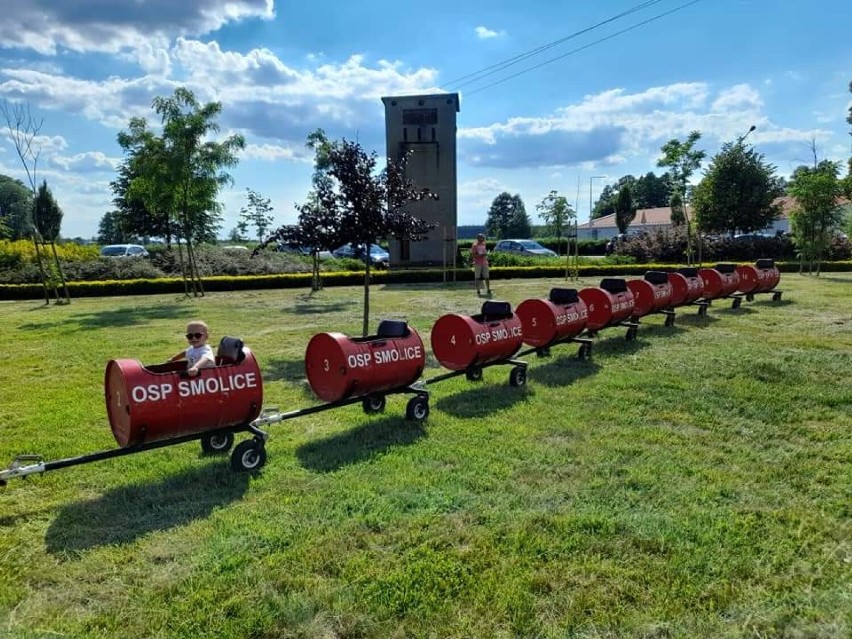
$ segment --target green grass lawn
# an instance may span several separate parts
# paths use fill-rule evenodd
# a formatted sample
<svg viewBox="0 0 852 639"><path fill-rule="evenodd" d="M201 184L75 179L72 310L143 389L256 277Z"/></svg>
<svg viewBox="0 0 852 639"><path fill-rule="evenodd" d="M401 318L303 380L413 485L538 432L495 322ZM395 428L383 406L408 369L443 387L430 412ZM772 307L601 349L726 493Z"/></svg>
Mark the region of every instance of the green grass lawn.
<svg viewBox="0 0 852 639"><path fill-rule="evenodd" d="M405 396L391 396L384 415L365 416L359 404L270 426L267 465L256 475L234 474L226 457L203 456L195 442L39 475L0 489L0 635L14 637L252 637L852 637L852 273L818 277L782 276L783 302L764 296L736 311L716 302L703 319L694 308L680 309L675 327L665 329L662 316L644 320L636 341L625 342L623 328L602 331L588 363L576 360L577 346L557 346L549 359L530 357L529 382L523 389L508 386L509 367L488 368L479 384L458 377L430 387L432 413L424 425L403 420ZM104 365L112 357L159 363L184 347L185 321L199 317L210 323L214 343L223 335L241 336L257 355L265 378L265 404L287 410L315 403L304 379L302 359L310 336L324 330L359 333L362 290L336 287L315 295L293 290L212 294L196 301L170 296L75 300L69 307L44 307L35 302L0 303L0 466L19 453L37 452L50 460L115 447L103 406ZM407 319L427 341L433 322L445 312L477 313L480 304L471 285L386 286L373 290L373 327L382 317ZM496 295L513 303L545 294L561 280L496 281ZM442 371L430 355L426 377Z"/></svg>

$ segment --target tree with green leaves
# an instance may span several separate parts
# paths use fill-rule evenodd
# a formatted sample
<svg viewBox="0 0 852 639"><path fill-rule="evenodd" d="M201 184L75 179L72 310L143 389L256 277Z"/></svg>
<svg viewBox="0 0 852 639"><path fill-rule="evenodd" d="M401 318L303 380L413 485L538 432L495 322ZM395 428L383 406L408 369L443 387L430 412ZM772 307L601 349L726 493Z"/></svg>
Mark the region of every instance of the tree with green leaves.
<svg viewBox="0 0 852 639"><path fill-rule="evenodd" d="M33 209L26 232L34 246L46 304L50 304L50 296L53 292L57 304L70 304L70 297L55 250L52 268L45 268L41 252L42 239L39 234L37 212L35 208L37 189L37 173L41 150L38 138L44 121L33 114L29 104L10 103L4 99L0 104L0 111L6 122L9 136L26 174L32 196ZM64 296L60 298L59 289L61 285Z"/></svg>
<svg viewBox="0 0 852 639"><path fill-rule="evenodd" d="M620 233L626 233L628 227L635 217L636 210L630 188L624 185L619 192L616 201L616 223Z"/></svg>
<svg viewBox="0 0 852 639"><path fill-rule="evenodd" d="M843 222L843 211L841 207L842 185L839 177L840 167L837 162L823 161L816 164L813 168L799 167L795 170L788 189L796 200L796 205L791 214L791 224L795 243L800 253L800 271L802 273L806 260L809 264L809 271L813 273L814 261L816 265L816 275L820 276L821 262L835 232Z"/></svg>
<svg viewBox="0 0 852 639"><path fill-rule="evenodd" d="M61 285L66 300L70 299L64 275L56 249L56 241L60 234L63 212L55 200L52 193L45 179L38 189L34 205L34 219L37 230L43 242L47 243L51 248L54 260L52 266L55 271L51 273L51 277L55 279L57 287Z"/></svg>
<svg viewBox="0 0 852 639"><path fill-rule="evenodd" d="M428 189L415 187L406 175L406 157L388 161L386 169L376 172L377 157L375 152L367 154L358 143L345 140L323 145L323 178L315 183L316 206L312 209L334 221L341 241L364 249L367 253L365 261L363 335L369 335L369 290L371 263L369 256L370 247L380 239L392 237L398 240L421 241L434 225L419 219L407 211L408 204L433 196Z"/></svg>
<svg viewBox="0 0 852 639"><path fill-rule="evenodd" d="M780 206L774 202L785 192L775 173L776 168L766 162L763 155L755 151L753 147L738 142L724 144L720 152L712 158L703 178L694 190L693 207L698 228L703 232L728 233L732 234L736 232L748 233L768 228L780 214Z"/></svg>
<svg viewBox="0 0 852 639"><path fill-rule="evenodd" d="M104 214L99 221L98 232L96 238L98 243L103 244L134 243L138 243L138 238L126 232L124 226L125 218L121 211L113 210Z"/></svg>
<svg viewBox="0 0 852 639"><path fill-rule="evenodd" d="M557 191L551 190L536 207L540 217L545 223L548 232L555 234L557 241L557 249L561 244L561 238L564 232L569 225L576 217L576 213L569 203L566 197L559 195Z"/></svg>
<svg viewBox="0 0 852 639"><path fill-rule="evenodd" d="M487 235L500 239L515 238L529 238L531 234L531 226L529 217L526 212L524 204L519 194L512 195L507 192L503 192L494 199L488 213L485 226Z"/></svg>
<svg viewBox="0 0 852 639"><path fill-rule="evenodd" d="M258 249L263 248L272 242L293 247L307 248L311 251L312 261L312 293L321 290L322 286L319 265L319 254L321 250L333 250L345 242L342 231L343 219L338 208L326 209L320 200L319 190L334 190L334 182L329 173L330 165L329 156L332 146L323 129L318 129L307 136L306 147L315 152L314 171L312 178L313 187L304 203L296 207L299 212L298 222L294 225L286 225L279 228L268 238L262 242Z"/></svg>
<svg viewBox="0 0 852 639"><path fill-rule="evenodd" d="M221 103L213 102L201 105L190 90L180 87L169 97L156 96L152 107L160 119L162 134L158 136L151 131L142 117L131 120L129 131L119 133L118 141L128 156L128 184L125 193L131 200L137 198L143 203L146 211L165 221L163 232L168 236L173 232L185 241L186 261L183 256L182 243L177 245L186 294L203 295L204 291L195 257L195 244L206 241L215 241L221 222L221 204L216 200L220 188L233 182L226 170L238 164L237 152L246 146L242 135L233 135L220 142L210 138L220 130L217 119L221 113Z"/></svg>
<svg viewBox="0 0 852 639"><path fill-rule="evenodd" d="M625 187L629 188L632 196L635 210L668 206L670 202L671 188L668 175L658 176L651 171L637 178L630 174L623 176L615 183L604 187L597 201L593 206L592 219L615 213L618 194Z"/></svg>
<svg viewBox="0 0 852 639"><path fill-rule="evenodd" d="M0 174L0 220L3 228L0 232L0 238L6 238L14 241L29 237L32 217L33 199L32 192L19 180Z"/></svg>
<svg viewBox="0 0 852 639"><path fill-rule="evenodd" d="M672 186L672 194L677 193L681 196L682 206L685 214L689 203L688 190L689 179L700 166L706 154L704 151L696 149L695 146L701 137L701 132L692 130L683 143L675 138L670 140L661 147L662 156L657 160L657 166L668 168L668 178ZM692 263L692 220L686 218L687 240L687 262Z"/></svg>
<svg viewBox="0 0 852 639"><path fill-rule="evenodd" d="M240 220L245 224L246 228L250 225L254 227L258 241L262 241L267 232L271 227L274 220L273 209L270 198L265 198L259 193L247 187L247 205L241 208L240 213Z"/></svg>

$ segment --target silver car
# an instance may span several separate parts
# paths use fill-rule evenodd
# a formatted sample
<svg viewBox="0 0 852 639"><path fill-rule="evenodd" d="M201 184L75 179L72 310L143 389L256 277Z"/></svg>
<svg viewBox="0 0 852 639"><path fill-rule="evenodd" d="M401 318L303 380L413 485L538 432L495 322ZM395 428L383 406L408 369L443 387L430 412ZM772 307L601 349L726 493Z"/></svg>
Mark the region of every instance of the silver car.
<svg viewBox="0 0 852 639"><path fill-rule="evenodd" d="M522 256L533 257L557 257L557 253L532 240L524 239L508 239L498 241L494 249L494 253L505 253Z"/></svg>

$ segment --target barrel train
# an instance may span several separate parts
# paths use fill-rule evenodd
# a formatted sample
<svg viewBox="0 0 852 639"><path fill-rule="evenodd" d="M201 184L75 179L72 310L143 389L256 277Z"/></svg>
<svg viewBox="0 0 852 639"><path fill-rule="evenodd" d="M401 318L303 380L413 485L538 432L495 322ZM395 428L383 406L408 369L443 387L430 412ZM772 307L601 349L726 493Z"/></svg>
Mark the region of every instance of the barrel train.
<svg viewBox="0 0 852 639"><path fill-rule="evenodd" d="M275 423L360 402L365 413L383 412L388 394L409 394L405 418L424 421L429 413L429 385L460 375L477 382L487 366L510 365L509 385L524 386L528 363L517 358L532 353L547 357L552 347L567 343L579 343L578 358L590 358L594 336L610 327L627 327L626 340L635 339L640 319L655 313L665 315L665 326L674 324L676 308L694 304L702 316L714 300L731 299L733 308L739 308L743 296L749 302L758 294L771 294L774 302L781 298L780 275L772 260L762 259L751 265L720 264L713 268L683 268L671 272L649 271L640 279L605 278L598 286L579 290L554 288L546 299L526 299L513 311L508 302L486 301L477 315L446 314L431 327L431 348L437 360L449 372L421 380L426 362L426 349L418 332L404 321L382 320L374 336L351 337L335 332L318 333L309 341L304 358L308 384L323 403L291 411L263 410L263 387L261 371L253 352L238 339L225 336L219 344L215 367L201 370L196 378L186 377L184 361L145 366L132 359L111 360L105 370L104 389L107 416L118 448L47 462L37 455L19 455L8 469L0 470L0 486L15 478L200 439L204 453L225 453L231 450L237 433L246 432L252 435L233 448L230 464L235 471L258 470L265 464L267 434L262 428Z"/></svg>

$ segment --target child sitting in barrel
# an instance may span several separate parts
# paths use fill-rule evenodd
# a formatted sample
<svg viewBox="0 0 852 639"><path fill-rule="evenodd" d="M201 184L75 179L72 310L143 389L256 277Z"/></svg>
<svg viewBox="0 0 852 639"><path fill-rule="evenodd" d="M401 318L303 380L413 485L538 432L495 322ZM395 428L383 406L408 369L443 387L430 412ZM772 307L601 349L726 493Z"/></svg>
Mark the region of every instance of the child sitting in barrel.
<svg viewBox="0 0 852 639"><path fill-rule="evenodd" d="M186 336L190 346L172 357L169 361L187 360L187 374L191 377L197 376L201 368L215 367L215 356L211 346L207 342L209 334L207 324L199 320L188 322Z"/></svg>

